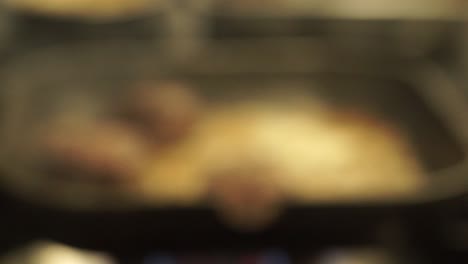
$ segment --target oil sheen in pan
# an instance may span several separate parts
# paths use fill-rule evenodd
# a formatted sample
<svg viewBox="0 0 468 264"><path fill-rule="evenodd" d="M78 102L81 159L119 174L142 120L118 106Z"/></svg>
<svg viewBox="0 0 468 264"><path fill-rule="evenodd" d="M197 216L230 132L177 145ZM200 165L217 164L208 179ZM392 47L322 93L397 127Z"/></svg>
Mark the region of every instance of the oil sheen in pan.
<svg viewBox="0 0 468 264"><path fill-rule="evenodd" d="M381 121L398 130L408 139L408 143L415 151L424 167L430 172L441 170L452 166L463 160L464 152L453 133L435 113L431 106L419 95L414 84L393 77L331 73L322 73L318 74L311 74L291 75L285 74L265 75L225 76L194 76L194 80L208 98L213 97L214 100L229 101L234 99L238 100L255 97L263 100L267 94L271 94L276 91L279 96L285 91L291 91L295 87L302 91L332 108L342 112L357 110L364 115Z"/></svg>

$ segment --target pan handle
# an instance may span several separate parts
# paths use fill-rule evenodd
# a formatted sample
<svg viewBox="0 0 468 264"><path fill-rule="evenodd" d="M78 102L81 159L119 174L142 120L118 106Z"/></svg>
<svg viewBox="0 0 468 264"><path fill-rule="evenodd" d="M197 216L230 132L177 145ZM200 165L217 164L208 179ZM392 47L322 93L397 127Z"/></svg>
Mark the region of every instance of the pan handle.
<svg viewBox="0 0 468 264"><path fill-rule="evenodd" d="M416 86L419 94L434 110L445 126L449 128L457 139L464 151L465 156L463 160L456 165L436 172L431 175L431 182L427 190L423 195L423 200L439 200L451 198L468 192L468 98L458 85L448 77L446 73L439 67L433 63L427 61L418 65L420 70L416 72L418 83Z"/></svg>

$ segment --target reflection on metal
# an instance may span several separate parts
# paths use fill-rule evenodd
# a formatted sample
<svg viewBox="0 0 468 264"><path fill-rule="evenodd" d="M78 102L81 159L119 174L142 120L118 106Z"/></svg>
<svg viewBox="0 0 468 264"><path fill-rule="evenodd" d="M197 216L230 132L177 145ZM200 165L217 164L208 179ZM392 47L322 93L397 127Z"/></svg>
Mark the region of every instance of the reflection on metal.
<svg viewBox="0 0 468 264"><path fill-rule="evenodd" d="M211 6L211 0L202 0L198 1L184 0L180 0L176 1L166 1L164 13L165 19L165 24L166 50L171 59L175 62L185 61L191 59L195 55L200 52L204 44L204 41L209 33L209 26L208 19Z"/></svg>

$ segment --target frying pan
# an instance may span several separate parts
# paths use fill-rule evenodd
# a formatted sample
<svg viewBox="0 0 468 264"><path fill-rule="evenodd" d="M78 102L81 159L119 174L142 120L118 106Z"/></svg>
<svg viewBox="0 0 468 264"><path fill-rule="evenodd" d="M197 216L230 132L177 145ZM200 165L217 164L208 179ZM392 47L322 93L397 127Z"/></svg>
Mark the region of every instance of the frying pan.
<svg viewBox="0 0 468 264"><path fill-rule="evenodd" d="M408 133L423 162L429 170L431 184L414 201L441 199L453 193L459 194L465 190L465 150L467 130L464 120L467 105L461 91L435 66L416 60L392 57L358 62L356 54L336 53L317 39L301 38L278 38L273 41L257 40L213 40L209 48L201 52L193 59L181 64L172 64L170 60L162 55L156 42L113 40L86 40L42 48L20 54L6 64L3 78L4 116L3 155L5 162L8 171L15 171L27 168L23 162L14 159L20 156L28 137L39 123L47 121L47 116L58 110L58 104L77 96L97 98L98 104L112 104L116 94L123 93L124 85L134 80L158 77L176 76L193 83L197 87L206 87L204 92L213 95L242 90L247 93L255 86L283 85L284 87L301 85L309 87L324 100L335 104L357 106L387 120ZM13 177L13 182L25 177ZM267 88L260 92L269 93Z"/></svg>
<svg viewBox="0 0 468 264"><path fill-rule="evenodd" d="M371 224L399 213L419 209L455 198L465 193L468 185L466 151L468 145L467 102L460 90L437 66L421 58L406 57L394 53L376 57L334 48L317 38L277 38L273 41L259 39L249 40L212 40L204 50L188 61L175 63L162 52L157 40L152 42L132 40L118 34L111 39L94 38L43 44L39 47L13 50L4 65L2 76L2 101L3 115L1 160L7 192L13 195L22 188L15 178L28 177L35 173L24 169L12 153L18 152L18 146L27 136L31 122L48 113L35 106L52 104L65 98L65 90L82 90L67 85L76 81L83 83L83 91L105 102L118 87L111 84L124 83L136 78L178 76L200 85L232 87L261 81L323 84L317 92L330 103L357 105L393 123L409 134L413 144L428 172L429 187L410 199L374 202L366 204L318 204L302 205L293 217L286 215L270 232L262 233L255 241L264 241L279 228L280 237L296 234L305 227L315 226L313 230L326 223L335 229L344 215L355 218L346 225L359 226L355 232L364 231L365 223ZM55 201L41 205L36 203L34 194L30 195L26 194L22 201L11 207L7 207L5 221L21 228L13 228L7 233L40 237L46 236L90 247L101 247L106 244L117 249L116 241L133 240L146 234L146 244L178 246L185 235L222 234L226 242L239 235L225 229L214 217L208 208L177 208L160 210L134 207L88 209L83 211L67 210L62 206L50 207ZM79 232L82 227L99 232L91 240ZM95 83L101 83L104 88L95 90ZM22 220L35 219L34 223ZM119 227L119 233L111 230ZM210 242L216 241L215 235Z"/></svg>

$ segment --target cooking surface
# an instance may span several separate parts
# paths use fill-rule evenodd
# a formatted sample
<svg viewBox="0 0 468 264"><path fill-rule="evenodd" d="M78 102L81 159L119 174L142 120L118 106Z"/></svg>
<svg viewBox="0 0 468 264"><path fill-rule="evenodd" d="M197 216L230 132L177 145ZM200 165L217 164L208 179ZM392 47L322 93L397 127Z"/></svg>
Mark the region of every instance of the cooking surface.
<svg viewBox="0 0 468 264"><path fill-rule="evenodd" d="M14 29L16 46L8 51L7 69L1 74L8 77L2 89L2 108L9 109L3 117L10 129L1 133L7 158L1 178L27 181L31 177L42 177L36 161L23 154L35 143L34 134L39 131L52 131L58 145L67 145L67 136L76 140L74 147L81 159L91 153L90 169L102 162L112 171L133 169L106 163L105 155L140 152L132 131L118 122L106 122L81 130L85 136L60 131L60 126L49 126L56 117L67 119L66 109L87 109L86 113L78 113L79 119L100 111L108 113L116 101L122 102L133 92L129 87L142 80L175 80L192 88L211 104L224 107L235 102L256 98L263 103L272 95L302 87L332 110L342 122L336 127L352 126L349 135L362 128L369 138L368 147L376 136L395 148L410 149L396 159L424 168L423 179L431 183L417 203L316 203L290 205L265 228L257 232L237 232L215 216L220 214L206 204L198 207L184 206L140 209L131 203L122 211L115 211L109 204L127 205L117 197L103 200L103 206L94 210L74 211L68 206L58 208L38 201L42 196L23 196L2 184L8 195L0 193L1 225L0 252L38 240L50 239L74 246L111 252L123 263L141 263L144 255L160 256L153 251L176 255L230 250L249 251L271 247L288 251L296 262L317 253L312 262L320 260L326 264L352 260L348 257L370 256L348 248L381 246L410 263L458 263L465 253L452 249L467 246L463 236L467 219L458 215L462 201L458 196L465 191L467 128L463 123L464 100L451 90L452 86L440 70L422 72L412 64L427 55L436 59L456 53L446 49L461 23L456 22L464 9L462 1L426 0L405 1L332 0L328 1L278 0L236 1L228 0L175 2L169 16L158 16L156 1L152 8L140 8L152 0L135 0L125 8L82 0L83 6L64 5L54 0L30 2L29 11L14 14L18 27ZM260 187L251 181L235 181L227 191L220 180L217 195L231 194L224 202L236 203L240 191L253 206L264 205L257 212L271 208L268 203L277 201L277 189L259 179ZM79 169L71 173L48 175L47 179L71 180L71 187L44 185L51 197L56 189L70 197L77 195L83 178L106 188L115 183L115 175L82 174ZM288 140L286 131L270 118L255 113L247 117L265 125L254 126L266 137ZM176 45L181 49L188 48L190 56L175 64L170 55L177 54L177 49L171 48L179 37L195 38L186 43L205 47L193 50L186 45ZM171 138L182 127L176 122L157 135ZM285 118L287 110L281 114L284 122L305 124L291 109L287 109L295 118ZM366 159L378 168L386 154ZM245 166L243 171L249 176L249 170L265 172L265 168ZM322 260L318 254L331 248L347 249L329 252ZM290 136L308 138L310 133L294 132ZM97 196L88 195L88 202L104 193L97 188ZM29 0L9 0L26 6ZM162 38L168 33L175 38L167 42ZM174 181L175 186L187 186L186 182ZM45 48L44 52L29 52L37 48ZM239 116L230 114L226 116L238 121ZM163 104L149 109L164 110ZM188 5L195 3L195 8L189 12ZM235 203L229 212L240 209ZM155 153L159 153L160 145L155 144ZM212 3L215 8L206 13ZM87 47L88 40L96 44ZM371 260L377 251L371 250Z"/></svg>

